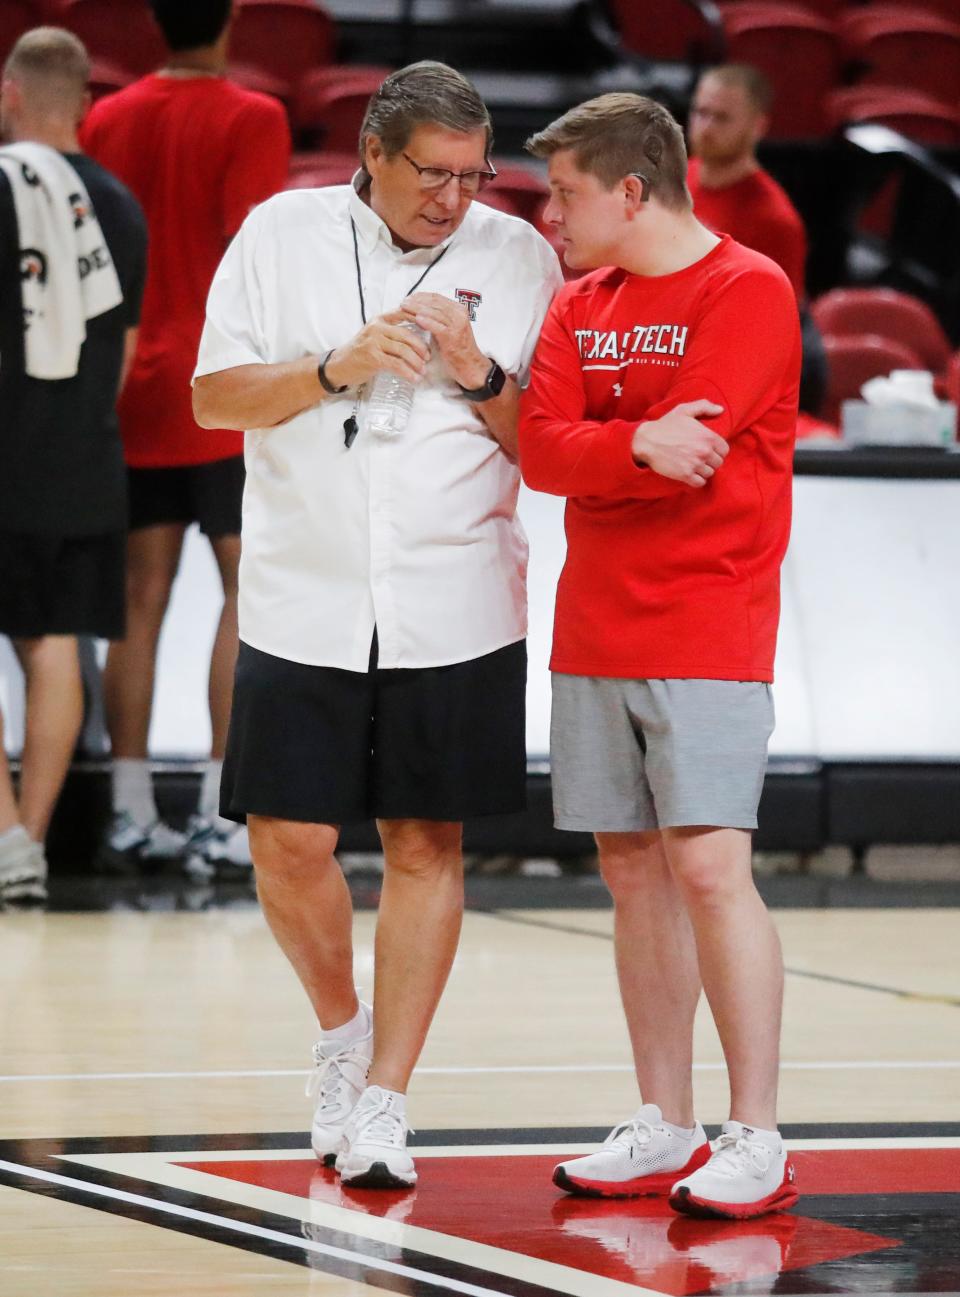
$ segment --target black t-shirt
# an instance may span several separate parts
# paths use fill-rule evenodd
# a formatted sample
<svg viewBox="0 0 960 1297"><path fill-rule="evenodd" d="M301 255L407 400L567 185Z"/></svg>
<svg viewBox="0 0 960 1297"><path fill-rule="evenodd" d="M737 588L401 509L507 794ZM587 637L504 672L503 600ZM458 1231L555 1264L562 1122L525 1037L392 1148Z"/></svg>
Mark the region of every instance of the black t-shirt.
<svg viewBox="0 0 960 1297"><path fill-rule="evenodd" d="M0 531L67 536L102 534L126 527L126 474L115 409L126 330L138 323L146 269L146 222L139 204L122 183L86 155L64 154L84 182L112 257L123 294L122 304L86 322L87 335L80 352L78 374L68 379L50 381L33 379L25 374L22 302L19 275L19 238L12 192L6 175L0 170Z"/></svg>

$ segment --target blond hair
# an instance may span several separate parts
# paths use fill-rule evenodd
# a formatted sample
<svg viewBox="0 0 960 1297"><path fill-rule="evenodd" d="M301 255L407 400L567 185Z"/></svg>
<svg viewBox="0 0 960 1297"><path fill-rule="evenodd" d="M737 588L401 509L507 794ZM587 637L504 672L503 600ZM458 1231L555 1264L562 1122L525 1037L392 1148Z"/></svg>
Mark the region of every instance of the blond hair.
<svg viewBox="0 0 960 1297"><path fill-rule="evenodd" d="M79 107L86 91L90 73L90 62L85 46L73 33L61 28L46 26L33 29L22 35L14 45L4 65L3 77L21 84L34 108L42 112L73 110Z"/></svg>
<svg viewBox="0 0 960 1297"><path fill-rule="evenodd" d="M640 174L648 183L651 192L665 207L677 210L689 210L692 204L686 184L687 156L682 130L668 110L656 101L634 93L619 92L602 95L575 107L527 140L525 148L537 158L547 158L561 150L572 150L576 165L582 171L593 175L609 190L627 175Z"/></svg>

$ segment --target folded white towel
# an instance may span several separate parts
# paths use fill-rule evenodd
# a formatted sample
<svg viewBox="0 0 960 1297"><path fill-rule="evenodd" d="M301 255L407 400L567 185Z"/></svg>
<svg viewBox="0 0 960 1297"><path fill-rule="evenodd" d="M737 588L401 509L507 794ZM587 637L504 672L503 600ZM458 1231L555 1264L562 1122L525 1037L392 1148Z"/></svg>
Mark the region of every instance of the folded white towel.
<svg viewBox="0 0 960 1297"><path fill-rule="evenodd" d="M24 314L26 372L36 379L53 380L72 377L77 372L80 350L86 336L86 322L121 303L122 293L116 271L87 190L75 168L55 149L30 141L0 147L0 165L10 181L19 233L22 299Z"/></svg>

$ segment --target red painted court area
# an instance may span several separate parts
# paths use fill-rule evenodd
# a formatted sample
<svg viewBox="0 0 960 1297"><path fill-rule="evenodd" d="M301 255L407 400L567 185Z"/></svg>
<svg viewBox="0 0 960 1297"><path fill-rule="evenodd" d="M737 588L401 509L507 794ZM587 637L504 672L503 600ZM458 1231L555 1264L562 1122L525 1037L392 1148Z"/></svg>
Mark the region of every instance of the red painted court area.
<svg viewBox="0 0 960 1297"><path fill-rule="evenodd" d="M611 1201L572 1198L558 1192L549 1180L557 1155L423 1157L418 1161L419 1183L414 1192L381 1194L343 1191L334 1173L306 1159L190 1162L182 1166L324 1204L399 1222L682 1297L714 1287L897 1247L897 1240L803 1216L803 1199L796 1212L745 1222L710 1222L678 1217L663 1200ZM857 1195L956 1192L960 1181L960 1148L803 1150L794 1154L801 1191L810 1195Z"/></svg>

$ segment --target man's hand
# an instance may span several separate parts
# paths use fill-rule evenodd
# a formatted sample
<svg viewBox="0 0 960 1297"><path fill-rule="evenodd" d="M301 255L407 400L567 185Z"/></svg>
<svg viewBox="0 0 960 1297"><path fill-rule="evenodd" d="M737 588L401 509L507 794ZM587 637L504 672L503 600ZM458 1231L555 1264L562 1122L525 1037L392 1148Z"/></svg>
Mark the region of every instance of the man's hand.
<svg viewBox="0 0 960 1297"><path fill-rule="evenodd" d="M436 293L418 292L405 299L401 309L406 316L432 335L449 371L456 382L468 389L474 389L482 386L490 369L490 360L479 348L474 337L467 306Z"/></svg>
<svg viewBox="0 0 960 1297"><path fill-rule="evenodd" d="M333 386L356 387L366 382L382 370L387 370L415 383L423 376L430 354L429 344L403 325L403 321L410 318L404 311L397 310L375 318L348 342L334 350L326 364L326 375Z"/></svg>
<svg viewBox="0 0 960 1297"><path fill-rule="evenodd" d="M721 465L729 450L728 443L697 420L722 414L724 408L705 399L681 404L657 419L637 426L631 448L634 459L660 475L696 487L703 487Z"/></svg>

